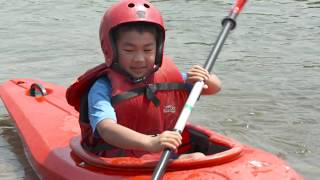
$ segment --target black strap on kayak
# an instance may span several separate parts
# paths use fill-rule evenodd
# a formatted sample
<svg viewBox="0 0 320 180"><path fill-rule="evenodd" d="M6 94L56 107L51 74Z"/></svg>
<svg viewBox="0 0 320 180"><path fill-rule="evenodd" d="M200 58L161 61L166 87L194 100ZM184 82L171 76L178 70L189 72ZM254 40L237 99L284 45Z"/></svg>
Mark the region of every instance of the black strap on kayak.
<svg viewBox="0 0 320 180"><path fill-rule="evenodd" d="M152 101L155 106L159 106L160 104L160 100L156 97L155 93L160 90L188 90L189 92L190 88L190 85L184 83L169 82L165 83L160 83L152 84L148 84L145 86L133 89L128 91L112 97L111 101L113 106L121 101L133 98L134 97L144 94L147 98L148 100Z"/></svg>
<svg viewBox="0 0 320 180"><path fill-rule="evenodd" d="M47 91L46 90L41 84L37 83L33 83L30 87L29 91L29 95L35 97L41 96L45 96L47 95Z"/></svg>

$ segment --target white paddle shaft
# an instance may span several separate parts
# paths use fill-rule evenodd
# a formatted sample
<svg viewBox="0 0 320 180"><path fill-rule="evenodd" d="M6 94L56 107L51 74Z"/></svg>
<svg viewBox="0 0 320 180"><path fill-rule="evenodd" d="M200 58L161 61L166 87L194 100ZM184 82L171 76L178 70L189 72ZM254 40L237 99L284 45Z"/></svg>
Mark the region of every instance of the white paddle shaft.
<svg viewBox="0 0 320 180"><path fill-rule="evenodd" d="M176 130L180 132L180 133L182 132L189 117L193 108L201 93L204 85L204 82L202 81L197 81L192 89L186 102L178 119L174 128Z"/></svg>

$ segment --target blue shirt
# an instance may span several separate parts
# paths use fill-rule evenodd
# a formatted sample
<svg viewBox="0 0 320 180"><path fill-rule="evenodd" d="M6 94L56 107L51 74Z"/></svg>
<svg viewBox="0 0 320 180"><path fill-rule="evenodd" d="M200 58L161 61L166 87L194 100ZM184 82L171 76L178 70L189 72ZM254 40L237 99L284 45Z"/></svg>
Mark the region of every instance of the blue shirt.
<svg viewBox="0 0 320 180"><path fill-rule="evenodd" d="M111 97L112 89L110 80L105 76L104 76L100 78L92 85L92 86L89 91L88 96L88 115L93 132L95 132L97 124L103 120L107 119L114 122L115 123L117 123L117 120L115 111L111 103ZM181 73L184 80L188 79L187 78L187 74L185 73Z"/></svg>

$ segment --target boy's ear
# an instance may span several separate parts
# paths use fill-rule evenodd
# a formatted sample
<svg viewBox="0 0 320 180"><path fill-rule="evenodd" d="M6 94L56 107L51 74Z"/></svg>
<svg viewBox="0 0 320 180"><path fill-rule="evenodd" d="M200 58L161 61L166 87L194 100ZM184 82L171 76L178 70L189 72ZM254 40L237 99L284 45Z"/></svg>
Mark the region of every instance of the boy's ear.
<svg viewBox="0 0 320 180"><path fill-rule="evenodd" d="M111 58L109 56L105 55L105 62L109 68L110 65L111 67L112 61L111 63Z"/></svg>
<svg viewBox="0 0 320 180"><path fill-rule="evenodd" d="M107 63L108 61L111 65L112 59L109 55L107 58Z"/></svg>

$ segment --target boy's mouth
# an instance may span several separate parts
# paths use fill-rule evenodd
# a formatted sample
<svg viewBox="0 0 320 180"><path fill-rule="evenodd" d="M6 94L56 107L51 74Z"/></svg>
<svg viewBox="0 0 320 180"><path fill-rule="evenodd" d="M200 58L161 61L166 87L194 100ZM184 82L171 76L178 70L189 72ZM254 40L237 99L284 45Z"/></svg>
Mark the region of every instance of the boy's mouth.
<svg viewBox="0 0 320 180"><path fill-rule="evenodd" d="M146 70L148 68L146 66L142 66L140 67L131 67L130 69L133 71L137 71L137 72Z"/></svg>
<svg viewBox="0 0 320 180"><path fill-rule="evenodd" d="M147 67L143 66L139 67L132 67L130 68L132 72L136 74L136 75L143 76L147 71Z"/></svg>

